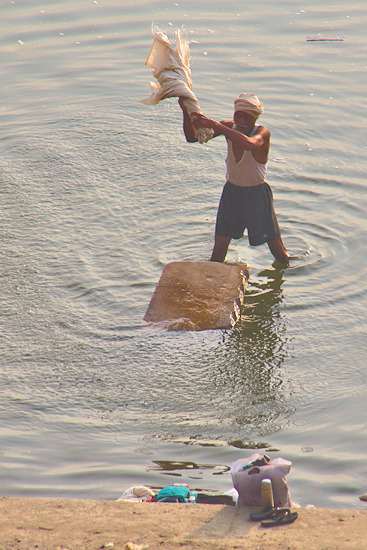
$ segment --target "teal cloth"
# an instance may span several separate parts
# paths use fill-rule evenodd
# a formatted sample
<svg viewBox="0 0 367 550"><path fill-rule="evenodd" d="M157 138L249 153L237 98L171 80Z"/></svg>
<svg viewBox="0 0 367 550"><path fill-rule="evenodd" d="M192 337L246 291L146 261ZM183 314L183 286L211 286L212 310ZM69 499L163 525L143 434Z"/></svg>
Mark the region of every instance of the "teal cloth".
<svg viewBox="0 0 367 550"><path fill-rule="evenodd" d="M168 501L175 502L177 498L179 502L191 503L195 503L197 499L197 493L191 492L189 488L185 486L168 486L159 491L155 498L155 502L164 501Z"/></svg>

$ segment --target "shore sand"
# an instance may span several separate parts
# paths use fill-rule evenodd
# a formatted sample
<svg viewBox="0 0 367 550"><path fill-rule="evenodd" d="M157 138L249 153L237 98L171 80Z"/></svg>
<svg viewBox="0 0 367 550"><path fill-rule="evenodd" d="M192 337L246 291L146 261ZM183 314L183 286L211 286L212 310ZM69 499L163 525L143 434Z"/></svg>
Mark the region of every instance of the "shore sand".
<svg viewBox="0 0 367 550"><path fill-rule="evenodd" d="M248 520L252 508L205 504L137 503L117 501L73 500L37 498L1 497L0 502L0 550L96 550L100 549L121 550L125 549L138 550L235 550L296 550L300 549L315 550L364 550L367 546L367 510L353 510L302 508L297 509L298 519L291 524L267 528Z"/></svg>

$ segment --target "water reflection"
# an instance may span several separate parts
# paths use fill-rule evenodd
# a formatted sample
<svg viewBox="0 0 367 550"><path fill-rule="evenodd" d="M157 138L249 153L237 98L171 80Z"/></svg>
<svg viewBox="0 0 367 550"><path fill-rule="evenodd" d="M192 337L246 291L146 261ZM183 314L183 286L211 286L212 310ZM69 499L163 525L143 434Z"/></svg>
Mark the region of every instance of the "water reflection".
<svg viewBox="0 0 367 550"><path fill-rule="evenodd" d="M160 471L165 474L174 475L179 477L182 476L181 471L192 471L192 472L205 470L209 470L213 471L213 475L222 475L228 472L230 468L228 465L206 464L199 464L195 462L191 461L182 461L160 460L152 460L155 466L149 469ZM197 479L201 479L200 475ZM194 478L193 476L190 477Z"/></svg>
<svg viewBox="0 0 367 550"><path fill-rule="evenodd" d="M280 307L284 297L282 289L284 270L275 268L261 272L251 284L246 295L240 323L230 332L223 334L223 348L217 352L222 354L217 373L213 374L225 395L228 405L225 412L233 417L245 437L254 432L269 433L279 428L292 411L287 402L289 390L281 368L288 354L287 347L286 324Z"/></svg>

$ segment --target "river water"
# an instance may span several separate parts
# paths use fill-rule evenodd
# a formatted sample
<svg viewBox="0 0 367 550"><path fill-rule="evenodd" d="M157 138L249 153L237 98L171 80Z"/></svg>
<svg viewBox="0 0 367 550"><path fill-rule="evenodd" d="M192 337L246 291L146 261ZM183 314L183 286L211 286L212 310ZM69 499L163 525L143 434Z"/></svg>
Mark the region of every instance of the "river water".
<svg viewBox="0 0 367 550"><path fill-rule="evenodd" d="M63 1L18 0L1 2L0 71L0 172L1 230L0 454L2 495L116 499L129 486L142 483L158 488L173 482L188 483L192 489L223 492L231 487L230 463L259 449L293 461L288 480L292 496L300 505L365 508L357 496L367 491L366 366L366 323L367 287L365 95L367 84L366 11L360 3L272 1L169 1L83 0ZM231 331L172 332L144 326L142 318L165 264L175 260L201 261L210 258L217 205L225 177L225 138L204 145L184 142L180 109L173 98L151 108L136 101L149 95L151 72L144 64L152 39L152 23L172 37L174 29L182 28L190 45L194 90L206 115L218 119L231 118L234 98L245 90L256 93L266 106L262 121L273 133L268 177L286 248L296 257L286 271L275 264L266 246L250 248L246 238L231 243L227 261L248 264L252 269L241 323Z"/></svg>

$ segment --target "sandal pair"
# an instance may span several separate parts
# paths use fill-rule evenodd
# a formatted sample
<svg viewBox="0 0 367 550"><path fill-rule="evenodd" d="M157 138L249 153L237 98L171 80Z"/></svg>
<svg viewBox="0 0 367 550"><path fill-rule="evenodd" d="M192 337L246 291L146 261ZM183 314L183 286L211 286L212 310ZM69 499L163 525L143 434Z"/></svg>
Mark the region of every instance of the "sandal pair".
<svg viewBox="0 0 367 550"><path fill-rule="evenodd" d="M254 512L250 514L250 519L253 521L261 521L261 526L266 527L271 527L271 526L288 524L294 522L298 516L298 512L293 512L288 508L269 508L258 512Z"/></svg>

